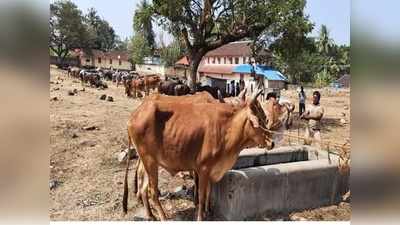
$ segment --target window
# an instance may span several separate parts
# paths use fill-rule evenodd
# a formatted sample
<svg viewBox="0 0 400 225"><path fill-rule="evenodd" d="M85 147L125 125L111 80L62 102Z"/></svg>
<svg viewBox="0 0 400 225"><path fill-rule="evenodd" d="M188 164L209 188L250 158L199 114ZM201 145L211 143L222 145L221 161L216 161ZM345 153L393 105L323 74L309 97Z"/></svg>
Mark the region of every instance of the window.
<svg viewBox="0 0 400 225"><path fill-rule="evenodd" d="M122 63L121 59L119 59L119 60L119 64L121 67Z"/></svg>
<svg viewBox="0 0 400 225"><path fill-rule="evenodd" d="M216 57L212 58L212 64L215 64L215 58Z"/></svg>
<svg viewBox="0 0 400 225"><path fill-rule="evenodd" d="M89 58L85 60L87 61L85 62L90 63L90 59Z"/></svg>
<svg viewBox="0 0 400 225"><path fill-rule="evenodd" d="M235 57L235 64L239 64L239 58L237 57Z"/></svg>
<svg viewBox="0 0 400 225"><path fill-rule="evenodd" d="M101 64L101 58L99 56L98 61L98 63Z"/></svg>
<svg viewBox="0 0 400 225"><path fill-rule="evenodd" d="M112 59L110 59L109 62L109 64L112 64Z"/></svg>
<svg viewBox="0 0 400 225"><path fill-rule="evenodd" d="M229 64L232 64L232 57L229 57Z"/></svg>
<svg viewBox="0 0 400 225"><path fill-rule="evenodd" d="M220 58L218 56L217 60L217 64L220 64Z"/></svg>
<svg viewBox="0 0 400 225"><path fill-rule="evenodd" d="M226 57L222 58L224 59L224 64L226 64Z"/></svg>
<svg viewBox="0 0 400 225"><path fill-rule="evenodd" d="M207 63L210 64L210 57L207 57Z"/></svg>

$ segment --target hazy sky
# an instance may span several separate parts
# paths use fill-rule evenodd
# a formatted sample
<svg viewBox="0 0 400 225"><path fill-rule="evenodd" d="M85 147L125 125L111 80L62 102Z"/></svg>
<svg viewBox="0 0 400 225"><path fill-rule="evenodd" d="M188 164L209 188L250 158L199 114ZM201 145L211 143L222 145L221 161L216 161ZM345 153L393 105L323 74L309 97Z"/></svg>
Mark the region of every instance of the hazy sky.
<svg viewBox="0 0 400 225"><path fill-rule="evenodd" d="M318 32L321 24L326 24L330 33L330 35L337 44L350 44L350 0L337 0L333 1L319 0L307 0L306 13L309 14L311 19L316 25L312 35L315 36ZM133 13L139 0L71 0L77 4L79 8L85 12L88 8L93 7L98 11L99 15L108 21L115 30L117 34L123 38L131 36L133 31L132 24L132 19ZM157 36L163 31L159 28L156 28ZM167 34L164 34L164 40L168 41L169 38ZM157 37L156 42L160 39ZM51 0L52 3L55 0Z"/></svg>

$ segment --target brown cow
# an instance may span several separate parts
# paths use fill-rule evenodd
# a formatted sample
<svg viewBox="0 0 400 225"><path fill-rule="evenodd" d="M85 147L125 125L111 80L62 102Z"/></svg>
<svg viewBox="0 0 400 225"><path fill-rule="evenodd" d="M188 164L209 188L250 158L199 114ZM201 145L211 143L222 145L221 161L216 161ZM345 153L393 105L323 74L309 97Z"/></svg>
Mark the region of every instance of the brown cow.
<svg viewBox="0 0 400 225"><path fill-rule="evenodd" d="M68 70L68 76L73 76L71 77L79 78L79 74L81 70L79 69L81 68L75 67L70 67Z"/></svg>
<svg viewBox="0 0 400 225"><path fill-rule="evenodd" d="M131 97L133 92L133 98L135 98L137 97L139 92L141 91L145 91L145 87L144 80L143 78L140 78L136 79L128 80L125 85L125 91L128 97Z"/></svg>
<svg viewBox="0 0 400 225"><path fill-rule="evenodd" d="M144 166L139 157L136 164L136 169L134 179L134 191L136 195L137 199L141 200L147 212L151 211L149 210L148 194L148 177L144 168ZM208 92L204 91L202 92L198 92L193 95L181 96L171 96L159 94L154 94L146 98L147 99L167 101L174 102L202 103L217 103L220 101L214 99ZM197 182L195 182L194 191L194 201L197 205ZM244 102L244 97L241 97L241 101L234 101L238 103ZM197 180L197 173L192 173L195 180ZM155 219L152 214L146 215L152 219ZM205 201L209 202L209 199Z"/></svg>
<svg viewBox="0 0 400 225"><path fill-rule="evenodd" d="M179 96L171 96L160 94L153 94L146 99L150 99L155 100L169 101L172 103L177 102L198 103L225 103L224 101L214 99L210 93L206 91L201 91L203 92L197 92L193 95ZM245 97L246 89L240 93L239 96L235 97L230 97L227 103L234 107L243 107L245 102ZM195 202L197 202L196 195L197 194L196 189L196 182L195 184L195 192L194 190L195 198ZM141 175L140 174L139 179L144 176L145 175ZM135 176L136 180L137 176ZM140 173L144 171L139 172Z"/></svg>
<svg viewBox="0 0 400 225"><path fill-rule="evenodd" d="M155 89L159 84L161 80L158 76L154 75L150 75L152 76L147 76L140 78L129 80L124 83L125 89L125 91L128 97L131 97L133 91L133 96L135 99L138 95L138 93L142 91L145 92L145 95L149 95L151 89Z"/></svg>
<svg viewBox="0 0 400 225"><path fill-rule="evenodd" d="M159 84L161 81L160 77L156 75L150 75L152 76L148 76L144 77L144 80L145 92L147 96L150 94L150 90L153 89L157 88Z"/></svg>
<svg viewBox="0 0 400 225"><path fill-rule="evenodd" d="M269 138L270 134L264 131L266 124L266 117L259 103L256 99L261 92L259 91L247 101L244 107L236 108L226 104L205 103L193 104L183 102L173 103L166 101L147 99L132 114L128 124L129 143L134 143L148 175L150 196L162 221L166 219L164 212L158 199L158 167L161 166L173 175L180 171L189 171L194 170L199 176L199 201L197 219L202 221L205 203L210 191L210 182L216 182L220 180L225 172L232 167L242 149L259 145L271 149L274 145L273 141ZM127 212L127 182L124 186L123 210ZM128 168L124 176L127 177ZM151 215L151 210L146 214ZM130 166L128 161L127 168Z"/></svg>

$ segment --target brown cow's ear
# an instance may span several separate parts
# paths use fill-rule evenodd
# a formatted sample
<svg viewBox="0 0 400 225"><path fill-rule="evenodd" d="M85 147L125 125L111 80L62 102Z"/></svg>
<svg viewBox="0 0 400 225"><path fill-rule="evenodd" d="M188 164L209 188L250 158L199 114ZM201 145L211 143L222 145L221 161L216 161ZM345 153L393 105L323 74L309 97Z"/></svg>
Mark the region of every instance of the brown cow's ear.
<svg viewBox="0 0 400 225"><path fill-rule="evenodd" d="M260 126L258 119L255 115L251 114L249 115L249 119L251 123L254 128L259 128Z"/></svg>

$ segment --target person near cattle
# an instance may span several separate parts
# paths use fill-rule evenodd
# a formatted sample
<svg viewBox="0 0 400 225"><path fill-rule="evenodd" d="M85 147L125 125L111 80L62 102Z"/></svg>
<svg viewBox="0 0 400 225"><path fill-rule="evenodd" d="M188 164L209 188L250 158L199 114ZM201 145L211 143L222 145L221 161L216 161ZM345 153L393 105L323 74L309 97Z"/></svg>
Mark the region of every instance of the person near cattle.
<svg viewBox="0 0 400 225"><path fill-rule="evenodd" d="M307 110L302 114L300 118L308 121L305 132L305 139L304 144L309 145L313 142L313 138L316 143L318 149L322 148L321 147L321 133L320 135L321 127L321 120L323 116L324 112L324 108L320 106L320 96L321 98L320 92L314 90L313 95L313 100L312 104L307 107Z"/></svg>
<svg viewBox="0 0 400 225"><path fill-rule="evenodd" d="M301 116L305 110L305 102L306 96L304 91L303 86L301 86L299 92L298 91L299 103L299 116Z"/></svg>

